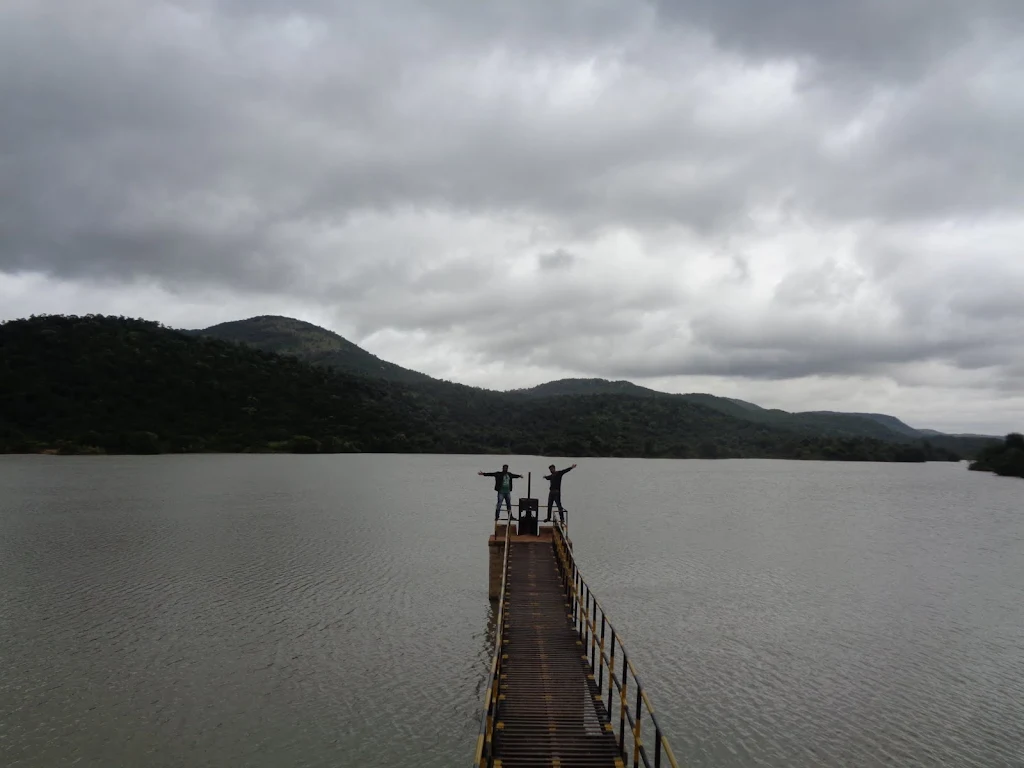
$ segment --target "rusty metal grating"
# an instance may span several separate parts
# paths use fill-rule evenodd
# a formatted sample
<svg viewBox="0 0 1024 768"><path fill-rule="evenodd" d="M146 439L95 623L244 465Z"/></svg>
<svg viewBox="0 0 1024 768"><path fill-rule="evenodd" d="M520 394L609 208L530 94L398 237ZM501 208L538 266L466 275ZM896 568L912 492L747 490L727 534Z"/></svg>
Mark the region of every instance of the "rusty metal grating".
<svg viewBox="0 0 1024 768"><path fill-rule="evenodd" d="M502 768L623 766L620 749L607 716L607 703L592 673L585 646L573 622L573 605L567 601L566 586L559 571L555 548L547 542L516 542L510 546L505 602L502 651L497 705L494 717L494 765Z"/></svg>

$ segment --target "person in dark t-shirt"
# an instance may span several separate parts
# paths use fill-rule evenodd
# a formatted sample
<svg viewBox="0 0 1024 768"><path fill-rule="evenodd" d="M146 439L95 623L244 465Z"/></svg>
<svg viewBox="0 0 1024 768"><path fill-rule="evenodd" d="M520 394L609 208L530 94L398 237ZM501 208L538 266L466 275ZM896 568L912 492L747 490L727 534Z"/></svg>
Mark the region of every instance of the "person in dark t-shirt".
<svg viewBox="0 0 1024 768"><path fill-rule="evenodd" d="M577 466L575 463L568 468L561 470L557 470L553 464L549 466L550 474L543 478L549 480L549 494L547 508L547 516L545 522L551 522L552 506L554 503L558 506L560 520L564 522L565 518L564 514L565 510L562 505L560 496L562 477L568 472Z"/></svg>

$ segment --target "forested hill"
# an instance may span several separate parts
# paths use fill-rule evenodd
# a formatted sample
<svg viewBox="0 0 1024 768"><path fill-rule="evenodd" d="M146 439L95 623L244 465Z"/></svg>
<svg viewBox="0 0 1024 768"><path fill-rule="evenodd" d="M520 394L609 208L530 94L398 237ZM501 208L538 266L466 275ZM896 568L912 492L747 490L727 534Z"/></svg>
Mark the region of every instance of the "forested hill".
<svg viewBox="0 0 1024 768"><path fill-rule="evenodd" d="M651 398L673 398L705 406L738 419L774 426L796 432L834 437L866 437L892 442L917 442L925 436L894 417L882 414L848 413L827 411L789 412L778 409L768 409L743 401L704 393L670 394L638 386L628 381L610 381L602 379L563 379L539 385L529 389L512 390L511 394L527 397L548 397L562 395L592 396L598 394L618 394ZM995 439L972 440L932 432L928 437L935 446L941 445L954 452L973 452L990 443Z"/></svg>
<svg viewBox="0 0 1024 768"><path fill-rule="evenodd" d="M494 453L564 456L751 457L902 461L957 458L951 453L924 442L893 443L867 438L823 435L740 418L678 396L638 397L623 395L564 396L530 398L438 382L406 383L349 375L248 346L169 329L148 321L98 316L77 317L45 316L0 324L0 452L60 452L319 451Z"/></svg>
<svg viewBox="0 0 1024 768"><path fill-rule="evenodd" d="M199 330L185 332L250 345L266 351L292 355L312 364L332 367L339 372L394 381L420 383L436 381L425 374L407 369L379 358L336 333L304 321L278 316L259 316L243 320L227 322Z"/></svg>
<svg viewBox="0 0 1024 768"><path fill-rule="evenodd" d="M976 461L970 465L970 470L991 472L1003 476L1024 478L1024 435L1017 433L1012 433L1006 436L1005 441L1001 444L989 446L981 451Z"/></svg>
<svg viewBox="0 0 1024 768"><path fill-rule="evenodd" d="M930 431L918 431L892 416L881 414L817 411L792 413L777 409L767 409L745 401L702 393L670 394L640 386L625 380L613 381L597 378L570 378L545 383L526 389L512 390L509 394L527 398L543 398L557 396L621 395L635 397L668 397L686 400L737 418L780 427L796 432L837 437L870 437L885 441L912 442L928 436L934 445L972 454L984 446L998 442L995 438L952 436ZM458 385L436 379L382 360L333 332L305 322L286 317L261 316L221 324L197 331L188 332L246 344L267 351L294 355L305 362L330 367L341 372L398 382L419 384L442 397L450 396ZM472 389L462 386L463 394Z"/></svg>
<svg viewBox="0 0 1024 768"><path fill-rule="evenodd" d="M532 397L547 397L565 395L621 394L642 397L648 397L669 396L665 393L636 385L626 380L612 381L596 378L573 378L551 381L530 388L510 390L510 394Z"/></svg>
<svg viewBox="0 0 1024 768"><path fill-rule="evenodd" d="M813 411L805 413L807 414L826 416L847 416L870 420L882 425L891 430L897 433L912 437L920 437L925 435L925 432L911 427L899 419L893 416L885 414L867 413L845 413L830 411ZM932 434L942 434L933 431Z"/></svg>

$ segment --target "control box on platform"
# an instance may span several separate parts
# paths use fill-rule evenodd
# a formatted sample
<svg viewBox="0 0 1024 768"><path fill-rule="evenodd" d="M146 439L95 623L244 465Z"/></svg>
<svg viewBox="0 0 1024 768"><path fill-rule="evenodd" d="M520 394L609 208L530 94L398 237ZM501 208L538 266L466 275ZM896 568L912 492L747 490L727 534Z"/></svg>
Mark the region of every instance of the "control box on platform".
<svg viewBox="0 0 1024 768"><path fill-rule="evenodd" d="M530 535L534 536L538 535L539 505L538 499L528 498L519 498L519 510L518 531L519 535Z"/></svg>

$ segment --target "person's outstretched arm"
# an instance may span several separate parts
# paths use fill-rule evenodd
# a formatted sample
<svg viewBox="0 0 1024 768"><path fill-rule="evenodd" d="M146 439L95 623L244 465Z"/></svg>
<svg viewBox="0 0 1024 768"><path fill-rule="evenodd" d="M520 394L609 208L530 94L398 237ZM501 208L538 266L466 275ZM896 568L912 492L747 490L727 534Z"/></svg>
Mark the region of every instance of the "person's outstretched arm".
<svg viewBox="0 0 1024 768"><path fill-rule="evenodd" d="M477 474L481 476L489 476L493 477L497 475L501 473L497 472L487 472L479 471Z"/></svg>
<svg viewBox="0 0 1024 768"><path fill-rule="evenodd" d="M518 474L510 473L510 477L513 478L523 478L524 476L520 474Z"/></svg>

